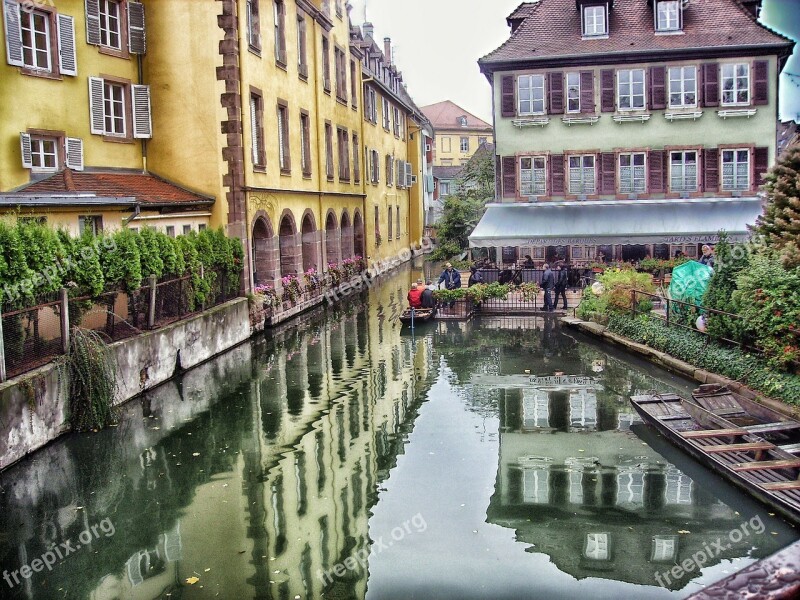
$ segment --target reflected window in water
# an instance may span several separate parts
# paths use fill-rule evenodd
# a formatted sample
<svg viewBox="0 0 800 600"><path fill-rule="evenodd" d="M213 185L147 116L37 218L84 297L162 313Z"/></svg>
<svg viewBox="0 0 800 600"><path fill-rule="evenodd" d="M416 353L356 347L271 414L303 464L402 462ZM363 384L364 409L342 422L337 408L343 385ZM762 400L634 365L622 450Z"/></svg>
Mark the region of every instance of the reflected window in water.
<svg viewBox="0 0 800 600"><path fill-rule="evenodd" d="M578 504L582 505L584 501L583 486L583 470L574 470L569 473L569 502L572 504Z"/></svg>
<svg viewBox="0 0 800 600"><path fill-rule="evenodd" d="M609 533L587 533L584 548L584 557L594 560L603 561L609 560L610 556L609 545Z"/></svg>
<svg viewBox="0 0 800 600"><path fill-rule="evenodd" d="M545 504L549 503L550 495L549 480L550 472L546 467L541 469L523 469L523 502L527 504Z"/></svg>
<svg viewBox="0 0 800 600"><path fill-rule="evenodd" d="M677 554L678 544L678 540L677 536L669 536L657 535L653 537L651 557L651 561L658 562L674 562Z"/></svg>
<svg viewBox="0 0 800 600"><path fill-rule="evenodd" d="M523 399L523 428L528 429L549 427L549 396L547 392L533 389L522 389Z"/></svg>
<svg viewBox="0 0 800 600"><path fill-rule="evenodd" d="M570 423L572 427L595 428L597 423L597 399L595 390L583 389L574 389L570 391L569 399L570 409Z"/></svg>
<svg viewBox="0 0 800 600"><path fill-rule="evenodd" d="M688 505L692 504L692 499L693 481L679 470L672 465L668 465L666 476L665 503L672 505Z"/></svg>
<svg viewBox="0 0 800 600"><path fill-rule="evenodd" d="M307 508L307 493L305 452L301 450L297 450L295 454L295 472L296 484L297 506L297 512L299 516L305 515Z"/></svg>
<svg viewBox="0 0 800 600"><path fill-rule="evenodd" d="M617 473L617 497L616 504L623 507L638 508L643 507L644 503L644 472L639 470L628 470Z"/></svg>

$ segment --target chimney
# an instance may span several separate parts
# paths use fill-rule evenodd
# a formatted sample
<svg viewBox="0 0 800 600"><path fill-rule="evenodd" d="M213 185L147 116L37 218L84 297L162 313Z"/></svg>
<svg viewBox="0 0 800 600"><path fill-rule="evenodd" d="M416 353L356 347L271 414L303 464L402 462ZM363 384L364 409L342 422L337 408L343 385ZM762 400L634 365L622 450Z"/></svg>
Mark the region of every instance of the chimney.
<svg viewBox="0 0 800 600"><path fill-rule="evenodd" d="M368 37L372 38L374 34L374 27L372 23L370 22L365 22L362 27L364 37Z"/></svg>
<svg viewBox="0 0 800 600"><path fill-rule="evenodd" d="M384 52L387 64L392 66L393 62L392 59L391 40L389 37L384 37Z"/></svg>

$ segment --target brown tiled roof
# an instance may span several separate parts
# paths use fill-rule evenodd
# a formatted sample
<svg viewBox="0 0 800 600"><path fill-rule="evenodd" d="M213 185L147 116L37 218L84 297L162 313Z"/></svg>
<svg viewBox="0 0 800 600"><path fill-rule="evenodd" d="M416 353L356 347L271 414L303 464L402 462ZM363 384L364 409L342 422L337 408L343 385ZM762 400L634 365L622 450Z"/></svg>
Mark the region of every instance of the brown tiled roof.
<svg viewBox="0 0 800 600"><path fill-rule="evenodd" d="M132 197L144 204L164 204L213 203L213 197L205 196L188 190L152 174L137 172L101 172L87 171L79 172L65 169L45 179L32 183L17 191L22 194L54 194L67 192L78 193L89 193L106 197Z"/></svg>
<svg viewBox="0 0 800 600"><path fill-rule="evenodd" d="M524 19L531 15L538 1L538 0L532 2L523 2L507 17L507 21L511 21L519 19Z"/></svg>
<svg viewBox="0 0 800 600"><path fill-rule="evenodd" d="M458 177L463 169L463 166L458 165L456 166L434 166L432 169L432 174L435 179L452 180Z"/></svg>
<svg viewBox="0 0 800 600"><path fill-rule="evenodd" d="M421 110L431 123L435 129L459 129L458 117L467 116L467 127L464 129L482 129L491 130L492 126L484 121L473 115L449 100L446 100L441 102L426 106L421 107Z"/></svg>
<svg viewBox="0 0 800 600"><path fill-rule="evenodd" d="M581 18L575 0L540 0L536 4L522 5L511 14L525 14L525 20L503 45L479 60L484 71L492 69L498 63L588 56L596 61L598 55L634 55L638 53L667 52L679 49L729 49L771 46L787 54L791 52L792 41L757 22L738 0L706 0L690 2L685 9L683 35L655 35L652 4L644 0L614 0L609 17L609 37L605 39L581 39Z"/></svg>

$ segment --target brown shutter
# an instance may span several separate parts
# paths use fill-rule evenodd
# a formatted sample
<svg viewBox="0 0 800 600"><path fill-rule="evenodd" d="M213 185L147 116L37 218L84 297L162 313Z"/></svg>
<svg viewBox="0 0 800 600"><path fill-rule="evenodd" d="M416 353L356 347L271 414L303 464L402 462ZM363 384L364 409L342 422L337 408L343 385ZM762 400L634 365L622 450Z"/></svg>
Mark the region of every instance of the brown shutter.
<svg viewBox="0 0 800 600"><path fill-rule="evenodd" d="M594 71L580 71L580 113L595 113L594 81Z"/></svg>
<svg viewBox="0 0 800 600"><path fill-rule="evenodd" d="M502 183L501 170L501 158L499 155L495 155L495 171L494 175L495 181L495 198L501 198L502 196L501 181ZM435 190L438 190L438 186L435 186Z"/></svg>
<svg viewBox="0 0 800 600"><path fill-rule="evenodd" d="M755 189L756 189L765 183L765 176L769 168L769 147L756 147L754 153L754 177Z"/></svg>
<svg viewBox="0 0 800 600"><path fill-rule="evenodd" d="M652 193L663 193L667 191L667 165L668 155L667 151L650 151L648 158L649 172L648 181L649 191Z"/></svg>
<svg viewBox="0 0 800 600"><path fill-rule="evenodd" d="M515 87L515 81L513 76L502 76L501 93L502 97L501 102L501 113L502 117L512 117L516 116Z"/></svg>
<svg viewBox="0 0 800 600"><path fill-rule="evenodd" d="M656 110L666 108L666 67L662 66L655 66L649 68L650 88L650 109Z"/></svg>
<svg viewBox="0 0 800 600"><path fill-rule="evenodd" d="M719 151L715 148L703 150L703 169L704 191L711 192L719 191Z"/></svg>
<svg viewBox="0 0 800 600"><path fill-rule="evenodd" d="M615 178L616 170L616 158L614 153L602 153L600 156L600 167L601 177L600 194L616 194L616 182Z"/></svg>
<svg viewBox="0 0 800 600"><path fill-rule="evenodd" d="M551 195L565 195L564 157L563 153L555 155L551 155L549 160L550 172L550 183Z"/></svg>
<svg viewBox="0 0 800 600"><path fill-rule="evenodd" d="M719 67L717 63L707 63L703 65L703 106L710 107L719 105Z"/></svg>
<svg viewBox="0 0 800 600"><path fill-rule="evenodd" d="M603 70L601 73L601 112L613 112L615 109L615 74L614 70Z"/></svg>
<svg viewBox="0 0 800 600"><path fill-rule="evenodd" d="M755 61L754 66L753 101L753 105L764 105L768 104L769 98L769 61Z"/></svg>
<svg viewBox="0 0 800 600"><path fill-rule="evenodd" d="M516 157L512 156L507 156L502 158L502 187L503 197L516 197Z"/></svg>
<svg viewBox="0 0 800 600"><path fill-rule="evenodd" d="M564 112L564 75L560 72L552 72L548 74L549 96L548 114L560 114Z"/></svg>
<svg viewBox="0 0 800 600"><path fill-rule="evenodd" d="M697 106L700 107L704 106L704 78L703 76L704 70L701 64L696 70L696 98Z"/></svg>

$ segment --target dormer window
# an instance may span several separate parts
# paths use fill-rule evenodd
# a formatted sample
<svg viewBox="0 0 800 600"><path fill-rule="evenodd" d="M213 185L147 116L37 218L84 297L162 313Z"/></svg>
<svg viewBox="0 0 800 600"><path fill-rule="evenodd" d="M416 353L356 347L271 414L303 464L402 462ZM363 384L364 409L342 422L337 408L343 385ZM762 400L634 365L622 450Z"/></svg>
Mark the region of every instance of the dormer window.
<svg viewBox="0 0 800 600"><path fill-rule="evenodd" d="M466 116L462 116L458 118L459 125L464 128L466 128L468 124Z"/></svg>
<svg viewBox="0 0 800 600"><path fill-rule="evenodd" d="M605 4L585 5L582 8L582 15L583 37L598 37L608 35L608 5L604 3Z"/></svg>
<svg viewBox="0 0 800 600"><path fill-rule="evenodd" d="M680 31L682 28L682 9L680 0L657 0L656 4L655 19L655 28L657 32L667 32Z"/></svg>

